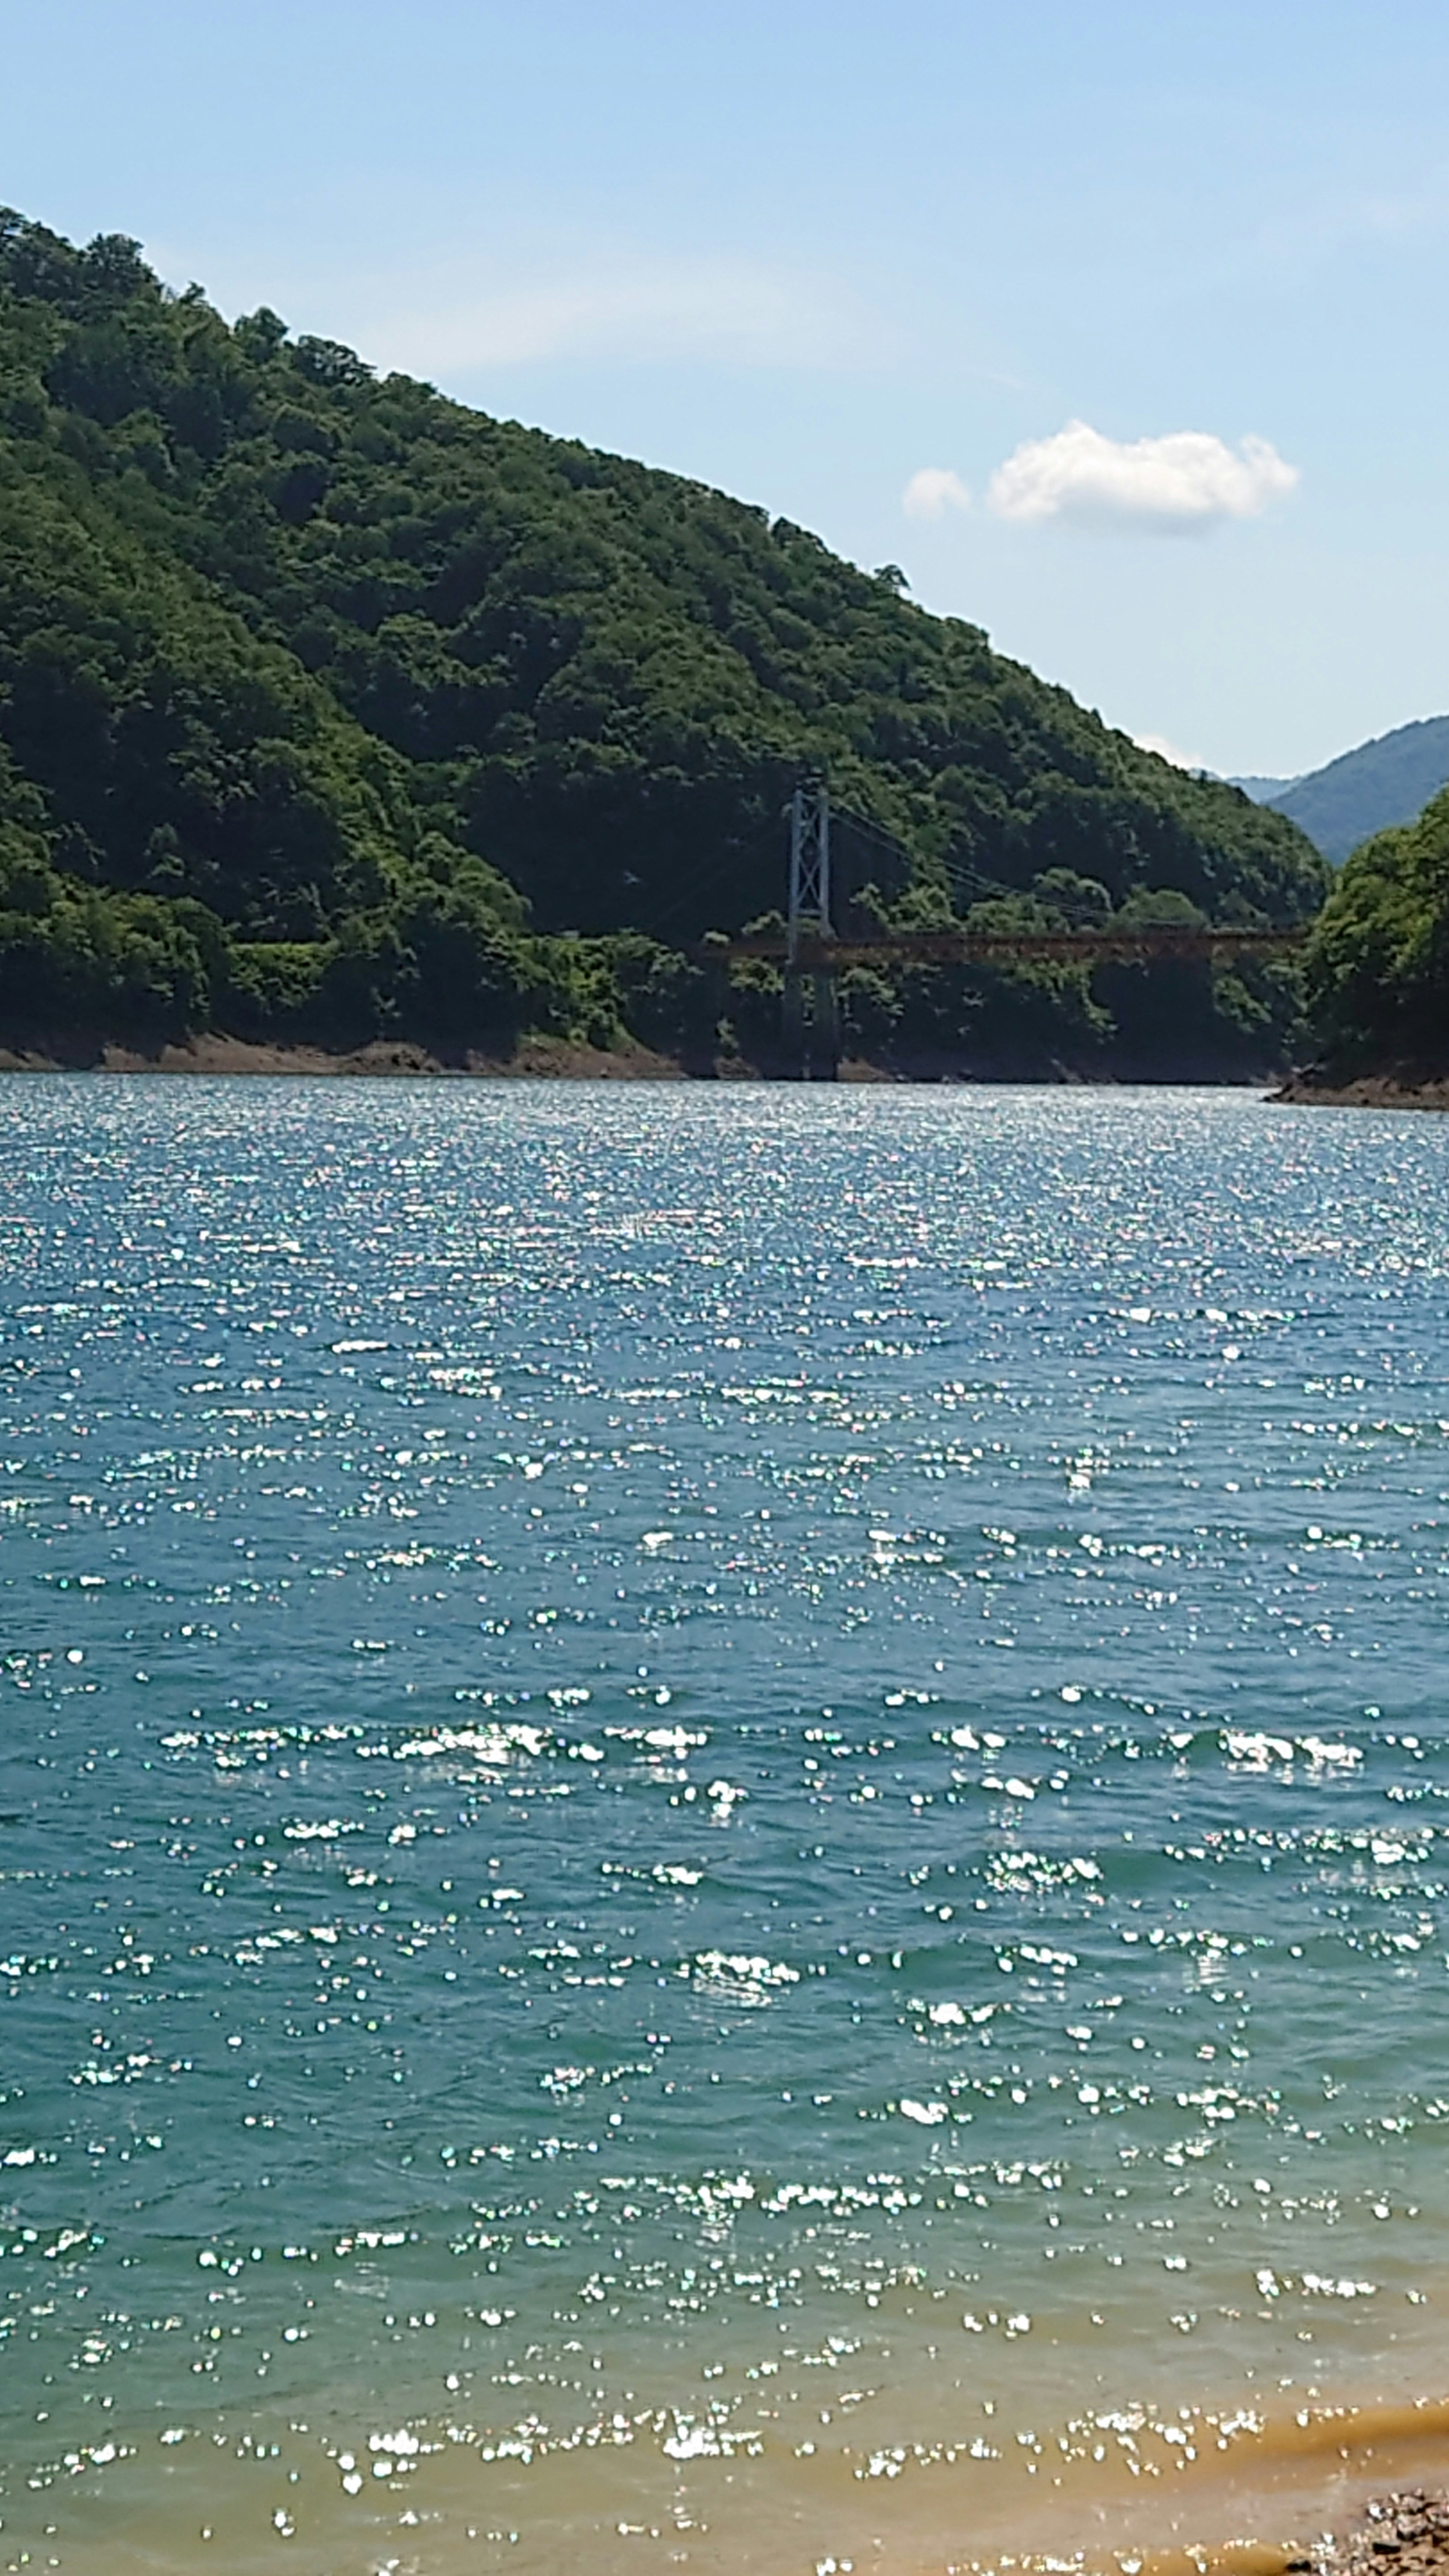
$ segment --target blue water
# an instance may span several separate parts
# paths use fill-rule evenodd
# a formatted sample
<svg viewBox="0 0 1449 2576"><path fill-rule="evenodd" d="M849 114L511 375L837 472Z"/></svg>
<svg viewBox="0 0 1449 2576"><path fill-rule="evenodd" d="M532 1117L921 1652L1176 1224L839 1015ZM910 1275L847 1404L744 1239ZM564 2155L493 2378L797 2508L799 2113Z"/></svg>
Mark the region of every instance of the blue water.
<svg viewBox="0 0 1449 2576"><path fill-rule="evenodd" d="M0 2283L0 2564L356 2570L951 2567L1037 2553L1112 2565L1182 2541L1271 2536L1415 2421L1402 2410L1449 2387L1443 1620L1449 1416L1449 1124L1195 1092L875 1091L0 1077Z"/></svg>

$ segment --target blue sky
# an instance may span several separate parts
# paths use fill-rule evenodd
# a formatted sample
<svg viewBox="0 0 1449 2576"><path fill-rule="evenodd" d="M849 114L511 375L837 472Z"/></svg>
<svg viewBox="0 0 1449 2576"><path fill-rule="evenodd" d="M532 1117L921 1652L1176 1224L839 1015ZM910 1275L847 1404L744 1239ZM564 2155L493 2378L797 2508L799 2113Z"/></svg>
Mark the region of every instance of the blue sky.
<svg viewBox="0 0 1449 2576"><path fill-rule="evenodd" d="M803 522L861 563L899 562L921 602L983 623L995 641L1125 728L1223 771L1297 772L1392 724L1449 709L1449 340L1443 327L1449 226L1449 12L1400 0L1137 6L1137 0L640 0L411 0L407 8L374 0L51 0L23 11L11 1L0 78L0 198L74 236L132 232L172 284L199 280L228 314L262 304L489 409L700 476Z"/></svg>

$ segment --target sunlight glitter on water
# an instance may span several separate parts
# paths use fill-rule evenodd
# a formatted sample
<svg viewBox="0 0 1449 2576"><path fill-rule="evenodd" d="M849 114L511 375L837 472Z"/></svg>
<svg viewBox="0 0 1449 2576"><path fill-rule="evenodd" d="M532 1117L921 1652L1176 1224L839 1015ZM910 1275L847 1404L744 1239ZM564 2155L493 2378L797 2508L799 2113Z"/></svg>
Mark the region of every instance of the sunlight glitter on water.
<svg viewBox="0 0 1449 2576"><path fill-rule="evenodd" d="M287 2546L320 2568L672 2563L802 2569L1147 2551L1318 2528L1324 2482L1443 2435L1437 2416L1342 2414L1437 2397L1445 2368L1444 1738L1436 1673L1445 1472L1445 1150L1434 1122L1283 1112L1225 1095L617 1093L587 1089L24 1080L4 1089L16 1150L2 1200L0 1842L3 2531L13 2563L178 2565L270 2566Z"/></svg>

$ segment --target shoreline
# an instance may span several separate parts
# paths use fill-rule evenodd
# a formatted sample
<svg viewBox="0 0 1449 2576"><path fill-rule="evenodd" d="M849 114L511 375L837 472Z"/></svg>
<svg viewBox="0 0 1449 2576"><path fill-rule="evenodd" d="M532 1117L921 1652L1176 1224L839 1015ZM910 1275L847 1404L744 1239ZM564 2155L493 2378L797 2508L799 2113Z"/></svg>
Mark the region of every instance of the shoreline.
<svg viewBox="0 0 1449 2576"><path fill-rule="evenodd" d="M240 1076L443 1080L549 1079L687 1084L792 1079L769 1066L731 1057L697 1065L638 1044L612 1049L546 1036L525 1037L508 1056L469 1049L445 1055L415 1040L373 1040L355 1049L330 1050L309 1045L246 1041L215 1032L149 1049L69 1037L22 1046L0 1044L0 1072L33 1073L89 1072L115 1075ZM846 1059L836 1077L843 1083L892 1083L914 1078L860 1060Z"/></svg>
<svg viewBox="0 0 1449 2576"><path fill-rule="evenodd" d="M329 1050L312 1046L245 1041L216 1032L148 1049L74 1038L19 1047L0 1044L0 1071L32 1073L85 1072L124 1074L292 1076L302 1078L420 1078L450 1080L550 1077L642 1081L682 1081L691 1078L679 1062L643 1047L605 1051L579 1043L543 1038L524 1039L511 1057L493 1057L471 1050L449 1059L416 1042L376 1040L354 1050Z"/></svg>
<svg viewBox="0 0 1449 2576"><path fill-rule="evenodd" d="M1397 2576L1441 2576L1449 2566L1449 2493L1416 2488L1379 2495L1368 2502L1357 2522L1286 2561L1283 2576L1349 2576Z"/></svg>
<svg viewBox="0 0 1449 2576"><path fill-rule="evenodd" d="M1405 1068L1390 1072L1364 1075L1339 1083L1306 1073L1294 1073L1271 1094L1274 1101L1285 1105L1319 1107L1361 1107L1377 1109L1440 1112L1449 1110L1449 1076L1419 1075Z"/></svg>
<svg viewBox="0 0 1449 2576"><path fill-rule="evenodd" d="M639 1043L610 1049L545 1035L523 1037L510 1055L471 1049L443 1054L415 1040L373 1040L353 1050L247 1040L214 1031L149 1049L66 1032L46 1040L0 1046L0 1073L282 1077L308 1079L538 1080L545 1079L710 1085L765 1082L798 1087L805 1078L774 1063L727 1056L706 1060L668 1055ZM1036 1070L989 1068L955 1058L927 1058L909 1065L887 1065L865 1057L844 1057L829 1087L930 1085L1071 1088L1202 1087L1257 1090L1275 1099L1297 1098L1294 1081L1275 1072L1217 1074L1198 1068L1161 1073L1058 1065Z"/></svg>

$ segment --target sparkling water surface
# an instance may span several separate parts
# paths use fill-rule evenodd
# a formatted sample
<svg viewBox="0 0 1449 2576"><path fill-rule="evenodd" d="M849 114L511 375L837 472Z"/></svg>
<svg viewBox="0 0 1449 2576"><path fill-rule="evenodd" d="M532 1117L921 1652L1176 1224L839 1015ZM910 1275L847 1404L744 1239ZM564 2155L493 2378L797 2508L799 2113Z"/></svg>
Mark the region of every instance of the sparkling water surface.
<svg viewBox="0 0 1449 2576"><path fill-rule="evenodd" d="M1449 2085L1442 1621L1449 1466L1449 1124L1187 1091L847 1090L0 1077L0 2566L236 2571L921 2570L1017 2562L1135 2566L1321 2525L1324 2504L1445 2436Z"/></svg>

